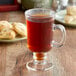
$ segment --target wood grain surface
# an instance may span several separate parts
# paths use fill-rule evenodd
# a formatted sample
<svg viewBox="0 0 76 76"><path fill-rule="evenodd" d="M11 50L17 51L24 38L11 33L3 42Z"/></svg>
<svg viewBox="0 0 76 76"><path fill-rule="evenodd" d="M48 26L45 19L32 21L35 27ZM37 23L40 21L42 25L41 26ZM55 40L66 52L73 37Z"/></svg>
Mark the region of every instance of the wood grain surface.
<svg viewBox="0 0 76 76"><path fill-rule="evenodd" d="M0 43L0 76L76 76L76 29L66 28L67 35L66 40L66 42L63 47L58 48L54 48L49 52L48 53L48 58L51 63L52 61L52 63L54 66L51 70L42 72L43 71L38 71L36 72L27 70L26 67L26 65L27 61L32 60L32 54L27 48L27 40L20 41L12 43ZM24 12L20 11L16 11L14 12L1 12L0 15L0 20L7 20L11 22L17 21L20 22L25 23ZM61 35L57 32L55 32L55 36L58 40L60 37L59 35Z"/></svg>

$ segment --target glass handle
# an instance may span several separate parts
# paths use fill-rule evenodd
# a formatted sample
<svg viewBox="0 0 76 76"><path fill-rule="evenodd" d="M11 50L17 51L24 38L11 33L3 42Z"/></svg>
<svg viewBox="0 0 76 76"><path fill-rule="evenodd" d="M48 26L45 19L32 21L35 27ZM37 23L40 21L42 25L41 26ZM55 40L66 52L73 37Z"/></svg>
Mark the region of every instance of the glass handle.
<svg viewBox="0 0 76 76"><path fill-rule="evenodd" d="M54 47L58 47L56 48L63 46L64 43L66 38L66 33L65 29L63 25L59 24L56 25L55 23L53 26L53 31L57 29L59 29L62 33L62 38L60 42L57 42L53 40L52 42L52 46Z"/></svg>

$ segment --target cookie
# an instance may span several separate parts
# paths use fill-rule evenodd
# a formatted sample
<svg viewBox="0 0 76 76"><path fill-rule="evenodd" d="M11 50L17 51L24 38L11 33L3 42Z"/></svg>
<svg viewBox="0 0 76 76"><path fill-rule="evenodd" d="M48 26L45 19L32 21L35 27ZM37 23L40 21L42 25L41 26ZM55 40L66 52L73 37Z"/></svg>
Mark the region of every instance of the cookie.
<svg viewBox="0 0 76 76"><path fill-rule="evenodd" d="M0 31L5 28L9 28L12 29L12 25L7 21L0 21Z"/></svg>
<svg viewBox="0 0 76 76"><path fill-rule="evenodd" d="M16 33L12 30L7 28L3 28L5 29L1 30L0 35L0 39L15 39L16 35Z"/></svg>
<svg viewBox="0 0 76 76"><path fill-rule="evenodd" d="M24 24L17 22L13 22L12 24L14 29L17 33L18 34L22 36L23 37L27 36L26 35L26 26Z"/></svg>
<svg viewBox="0 0 76 76"><path fill-rule="evenodd" d="M76 6L68 6L67 9L67 15L73 15L71 16L76 15Z"/></svg>
<svg viewBox="0 0 76 76"><path fill-rule="evenodd" d="M66 23L71 24L76 24L76 16L65 15L65 18L64 19Z"/></svg>

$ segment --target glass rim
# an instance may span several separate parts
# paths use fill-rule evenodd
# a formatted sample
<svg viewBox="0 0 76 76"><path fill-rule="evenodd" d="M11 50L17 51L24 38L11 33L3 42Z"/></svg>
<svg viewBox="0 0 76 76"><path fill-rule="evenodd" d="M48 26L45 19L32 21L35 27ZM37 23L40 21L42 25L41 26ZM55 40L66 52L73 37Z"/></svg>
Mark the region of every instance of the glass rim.
<svg viewBox="0 0 76 76"><path fill-rule="evenodd" d="M36 17L29 14L29 12L36 10L42 10L49 11L51 13L49 15L41 17L42 18L54 17L55 15L55 11L51 10L52 9L42 8L35 8L31 9L25 11L25 16L28 17L36 18Z"/></svg>

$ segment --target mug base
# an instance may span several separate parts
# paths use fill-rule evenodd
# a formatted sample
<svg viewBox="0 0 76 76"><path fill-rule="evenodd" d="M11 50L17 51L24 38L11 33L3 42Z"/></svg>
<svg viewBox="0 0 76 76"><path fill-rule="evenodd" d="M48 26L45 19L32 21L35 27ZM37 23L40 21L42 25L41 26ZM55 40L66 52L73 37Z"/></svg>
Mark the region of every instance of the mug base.
<svg viewBox="0 0 76 76"><path fill-rule="evenodd" d="M27 62L26 66L28 70L37 71L46 71L52 69L53 67L52 63L44 62L42 64L42 61L40 62L41 61L37 62L37 63L32 60L32 61Z"/></svg>

